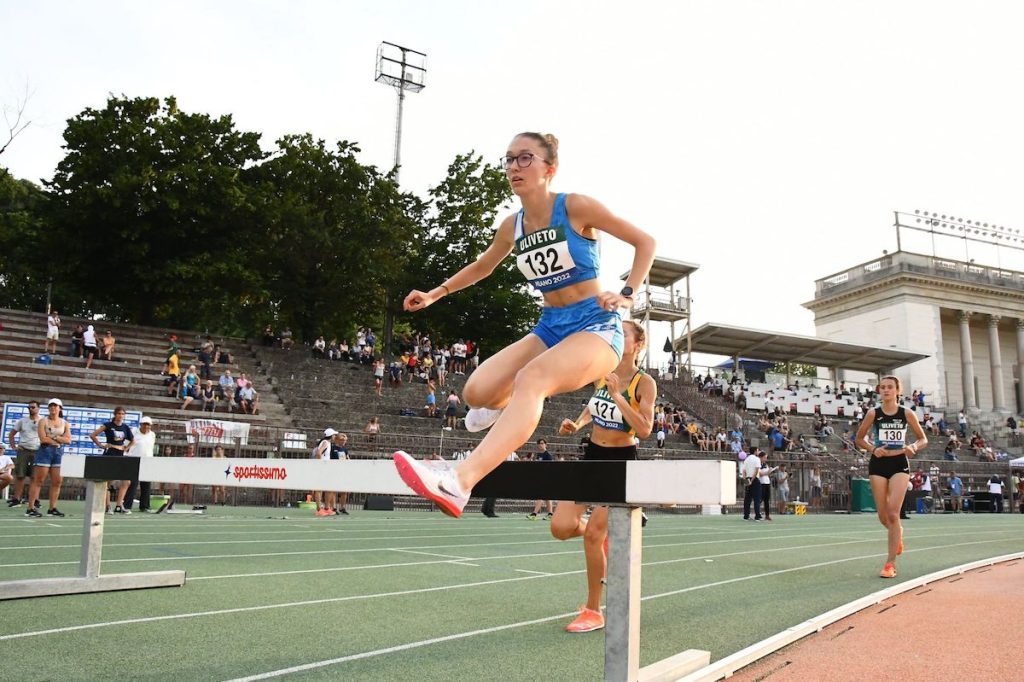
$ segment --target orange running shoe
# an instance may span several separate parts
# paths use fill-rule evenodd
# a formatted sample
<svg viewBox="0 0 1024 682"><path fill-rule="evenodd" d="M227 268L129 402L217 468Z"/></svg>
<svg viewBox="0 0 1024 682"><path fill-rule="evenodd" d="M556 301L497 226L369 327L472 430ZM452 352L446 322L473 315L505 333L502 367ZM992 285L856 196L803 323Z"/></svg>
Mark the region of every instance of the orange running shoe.
<svg viewBox="0 0 1024 682"><path fill-rule="evenodd" d="M879 575L883 578L895 578L897 574L896 568L894 563L889 562L885 564L882 570Z"/></svg>
<svg viewBox="0 0 1024 682"><path fill-rule="evenodd" d="M581 606L579 616L566 626L566 631L572 633L580 633L589 632L604 628L604 617L600 612Z"/></svg>

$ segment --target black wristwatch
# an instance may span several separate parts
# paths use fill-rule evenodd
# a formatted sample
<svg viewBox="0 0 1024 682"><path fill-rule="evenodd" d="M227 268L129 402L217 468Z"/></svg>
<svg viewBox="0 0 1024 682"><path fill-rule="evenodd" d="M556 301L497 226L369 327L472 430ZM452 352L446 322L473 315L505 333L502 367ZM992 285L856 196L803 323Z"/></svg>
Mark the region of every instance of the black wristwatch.
<svg viewBox="0 0 1024 682"><path fill-rule="evenodd" d="M622 297L632 298L634 291L630 286L625 286L621 289L620 294Z"/></svg>

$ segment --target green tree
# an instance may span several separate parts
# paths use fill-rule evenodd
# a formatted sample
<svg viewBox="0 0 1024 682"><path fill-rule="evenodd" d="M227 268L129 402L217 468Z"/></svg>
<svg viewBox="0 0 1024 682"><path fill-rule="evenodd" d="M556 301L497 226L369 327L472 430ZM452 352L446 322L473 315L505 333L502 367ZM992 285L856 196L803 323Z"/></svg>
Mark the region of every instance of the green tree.
<svg viewBox="0 0 1024 682"><path fill-rule="evenodd" d="M413 288L427 289L435 286L481 255L493 240L495 223L499 211L508 208L511 192L503 172L495 167L484 164L480 156L466 154L457 156L448 169L447 177L429 192L432 210L428 222L429 229L414 249L415 266L409 270L401 297ZM470 288L453 294L423 311L402 318L415 329L428 330L447 342L461 338L470 338L479 343L484 353L492 353L525 335L540 317L538 298L530 292L512 258L506 258L489 277Z"/></svg>
<svg viewBox="0 0 1024 682"><path fill-rule="evenodd" d="M789 375L797 377L805 377L814 378L818 376L818 368L812 365L796 363L788 363L789 371ZM770 372L783 375L787 374L787 363L780 362L774 364Z"/></svg>
<svg viewBox="0 0 1024 682"><path fill-rule="evenodd" d="M414 242L422 230L416 216L421 210L418 198L400 193L391 179L357 161L358 146L342 140L333 151L307 134L287 136L278 141L278 153L255 170L258 201L258 268L277 312L277 323L292 326L298 337L310 341L321 333L329 337L380 318L388 286L408 268L409 243Z"/></svg>
<svg viewBox="0 0 1024 682"><path fill-rule="evenodd" d="M247 252L253 226L251 201L245 177L266 154L259 147L260 134L237 131L230 116L182 113L174 99L111 97L102 109L88 108L69 121L64 135L67 152L48 187L53 204L53 223L64 242L64 262L54 275L55 289L73 292L109 317L141 323L233 330L252 323L245 318L258 316L245 310L266 303L267 297L252 272Z"/></svg>
<svg viewBox="0 0 1024 682"><path fill-rule="evenodd" d="M41 187L29 181L16 179L5 169L0 166L0 307L44 310L48 277L51 270L50 264L59 257L59 245L47 228L46 218L47 198Z"/></svg>

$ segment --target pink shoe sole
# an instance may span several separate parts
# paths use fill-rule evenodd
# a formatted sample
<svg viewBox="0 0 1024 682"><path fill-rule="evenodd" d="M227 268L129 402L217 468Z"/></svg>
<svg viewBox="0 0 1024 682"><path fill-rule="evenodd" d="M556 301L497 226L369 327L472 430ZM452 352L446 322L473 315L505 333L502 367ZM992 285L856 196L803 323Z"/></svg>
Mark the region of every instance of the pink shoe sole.
<svg viewBox="0 0 1024 682"><path fill-rule="evenodd" d="M444 514L457 519L461 516L462 510L454 506L446 498L436 495L428 490L413 467L395 452L393 458L396 468L402 480L418 495L435 503Z"/></svg>

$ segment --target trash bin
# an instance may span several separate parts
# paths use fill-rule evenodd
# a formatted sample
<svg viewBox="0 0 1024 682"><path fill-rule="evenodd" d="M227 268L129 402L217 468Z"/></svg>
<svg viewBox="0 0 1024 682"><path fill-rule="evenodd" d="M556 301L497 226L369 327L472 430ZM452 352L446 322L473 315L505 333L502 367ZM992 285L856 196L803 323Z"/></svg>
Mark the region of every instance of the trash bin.
<svg viewBox="0 0 1024 682"><path fill-rule="evenodd" d="M852 512L876 512L876 508L868 479L858 478L851 479Z"/></svg>

